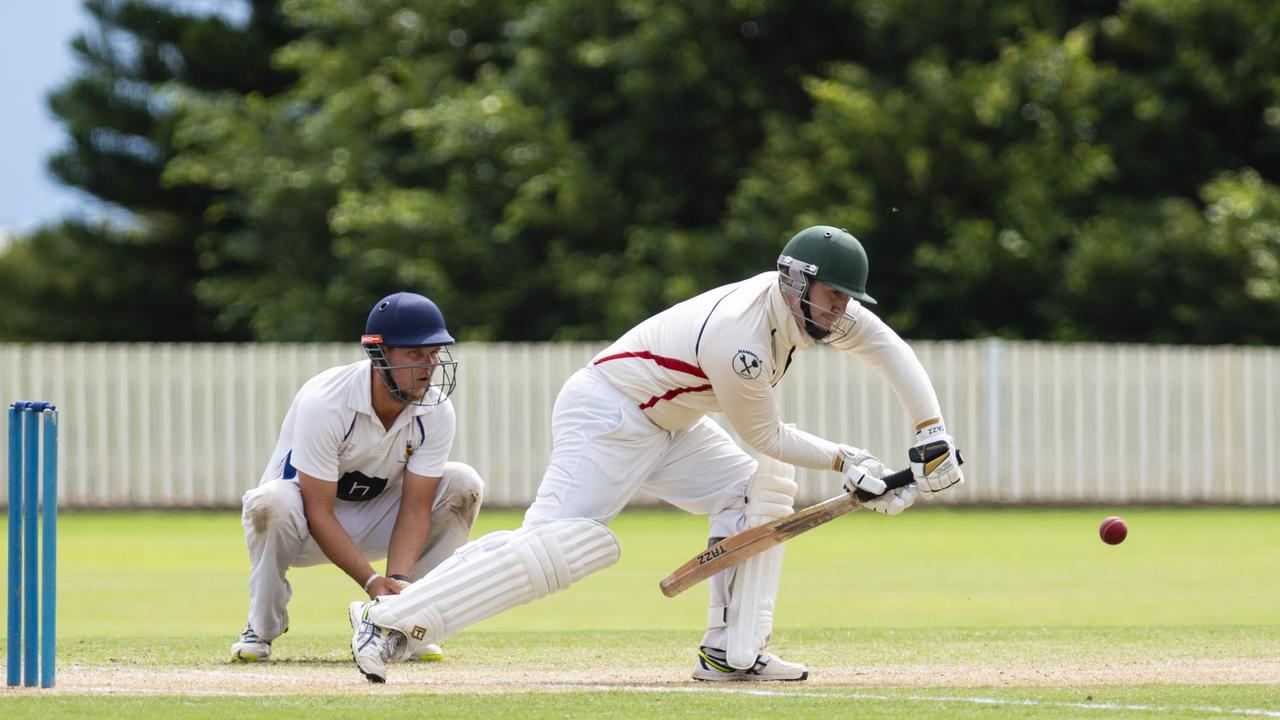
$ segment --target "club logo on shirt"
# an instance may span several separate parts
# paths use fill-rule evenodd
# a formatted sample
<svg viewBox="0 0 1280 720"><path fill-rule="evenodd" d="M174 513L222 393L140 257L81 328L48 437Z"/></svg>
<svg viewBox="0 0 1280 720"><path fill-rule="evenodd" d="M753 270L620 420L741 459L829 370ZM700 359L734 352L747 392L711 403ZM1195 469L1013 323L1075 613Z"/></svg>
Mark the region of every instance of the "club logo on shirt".
<svg viewBox="0 0 1280 720"><path fill-rule="evenodd" d="M748 380L754 380L760 375L762 366L758 356L752 351L739 349L732 362L733 370L741 377Z"/></svg>
<svg viewBox="0 0 1280 720"><path fill-rule="evenodd" d="M371 477L359 471L349 471L340 477L337 484L337 499L358 502L371 500L381 494L386 488L388 482L387 478Z"/></svg>

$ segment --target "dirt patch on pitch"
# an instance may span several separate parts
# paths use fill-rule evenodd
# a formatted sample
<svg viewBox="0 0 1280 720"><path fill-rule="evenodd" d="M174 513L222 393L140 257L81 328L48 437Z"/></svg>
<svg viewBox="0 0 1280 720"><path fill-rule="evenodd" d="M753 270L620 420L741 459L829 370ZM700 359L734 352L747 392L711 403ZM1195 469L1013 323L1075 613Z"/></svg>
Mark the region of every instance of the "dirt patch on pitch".
<svg viewBox="0 0 1280 720"><path fill-rule="evenodd" d="M371 693L492 693L606 690L650 692L760 688L781 692L842 689L856 692L881 691L890 687L922 688L1024 686L1034 687L1157 684L1280 684L1280 658L1230 660L1180 660L1081 665L1057 664L1051 667L967 664L923 665L888 665L856 668L813 667L809 680L803 683L725 684L696 683L688 679L691 668L683 665L645 669L602 669L598 666L545 669L480 667L469 663L417 663L394 666L386 685L371 685L348 663L268 663L257 665L212 665L196 668L161 670L149 668L72 665L60 668L56 687L40 694L161 695L208 695L212 696ZM0 694L37 691L9 688Z"/></svg>

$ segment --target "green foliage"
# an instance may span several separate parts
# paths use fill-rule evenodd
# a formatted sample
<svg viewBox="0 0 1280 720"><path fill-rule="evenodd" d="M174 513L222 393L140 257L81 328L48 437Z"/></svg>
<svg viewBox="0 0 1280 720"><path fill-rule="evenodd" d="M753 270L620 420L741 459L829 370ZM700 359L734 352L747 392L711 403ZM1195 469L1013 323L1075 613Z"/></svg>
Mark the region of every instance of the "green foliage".
<svg viewBox="0 0 1280 720"><path fill-rule="evenodd" d="M965 58L943 45L909 59L900 77L869 72L862 63L841 63L805 82L815 107L811 118L775 118L766 145L733 200L730 231L742 235L767 226L778 232L825 218L841 218L865 240L872 260L871 290L900 330L914 337L967 337L993 333L1016 337L1181 342L1276 342L1280 337L1267 265L1275 259L1274 206L1277 127L1277 78L1273 35L1280 30L1280 15L1273 4L1240 2L1214 12L1201 3L1132 4L1106 17L1087 18L1065 31L1025 28L994 40L995 58ZM1250 207L1244 217L1214 207ZM1215 131L1224 121L1233 124L1234 134ZM1157 43L1148 36L1157 28L1166 36Z"/></svg>
<svg viewBox="0 0 1280 720"><path fill-rule="evenodd" d="M54 159L62 178L133 211L142 225L117 245L166 243L187 253L173 277L213 335L283 340L352 339L372 301L391 290L410 287L438 299L462 339L606 339L679 299L769 268L786 238L809 223L845 225L868 246L878 310L910 338L1008 337L1214 343L1280 343L1274 228L1280 163L1280 6L1268 0L1111 2L872 0L796 4L765 0L707 3L478 0L255 1L249 27L193 20L154 2L91 0L103 23L131 34L141 49L131 64L94 50L92 63L151 89L135 98L89 71L54 100L82 154ZM0 275L13 270L35 245L0 261Z"/></svg>
<svg viewBox="0 0 1280 720"><path fill-rule="evenodd" d="M244 338L243 327L215 324L215 312L196 298L195 285L203 273L194 240L206 231L232 232L236 226L209 220L205 212L222 191L204 184L162 183L161 174L174 153L173 135L184 111L173 96L175 87L192 94L211 92L275 92L291 77L270 68L270 53L287 39L270 0L251 0L247 25L238 28L220 17L192 15L168 5L144 0L86 0L84 4L95 26L71 42L80 65L79 74L48 97L51 110L65 125L69 143L49 159L49 169L61 182L96 196L112 221L92 221L74 217L40 229L0 253L0 278L6 278L6 303L0 307L0 338L70 341L105 340L191 340Z"/></svg>
<svg viewBox="0 0 1280 720"><path fill-rule="evenodd" d="M134 341L187 339L210 331L190 296L190 279L197 273L188 247L169 236L155 237L140 230L67 220L56 226L43 228L10 247L0 258L0 286L5 288L6 303L0 307L0 338L36 338L67 342L94 340Z"/></svg>
<svg viewBox="0 0 1280 720"><path fill-rule="evenodd" d="M1138 339L1167 342L1274 342L1280 335L1280 317L1275 311L1280 300L1280 188L1264 182L1256 172L1224 173L1201 188L1202 206L1188 200L1170 198L1157 203L1109 203L1082 225L1075 244L1065 258L1064 288L1070 300L1059 307L1058 332L1068 338L1087 336L1110 340Z"/></svg>
<svg viewBox="0 0 1280 720"><path fill-rule="evenodd" d="M770 257L737 258L716 231L725 201L762 132L757 116L770 105L804 111L794 66L761 72L781 48L754 59L742 26L750 14L737 7L687 8L665 4L442 2L345 4L312 2L284 6L301 37L276 59L303 79L291 91L269 101L253 97L195 98L179 139L185 152L167 171L170 182L198 184L221 177L235 193L225 212L248 228L234 243L210 244L210 266L218 271L201 282L202 296L232 313L249 312L258 337L349 337L360 312L389 287L412 286L440 300L463 337L471 339L595 339L619 333L645 314L738 275L745 259L753 271L770 267ZM305 281L277 258L301 250L316 259ZM299 305L313 308L308 323L294 325ZM279 289L303 285L300 299Z"/></svg>

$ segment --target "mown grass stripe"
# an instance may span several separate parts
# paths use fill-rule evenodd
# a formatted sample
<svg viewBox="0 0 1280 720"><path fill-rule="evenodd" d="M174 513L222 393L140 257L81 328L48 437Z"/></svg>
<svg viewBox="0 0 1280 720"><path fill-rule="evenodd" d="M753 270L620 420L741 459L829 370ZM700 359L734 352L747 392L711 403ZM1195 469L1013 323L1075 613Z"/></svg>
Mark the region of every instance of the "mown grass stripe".
<svg viewBox="0 0 1280 720"><path fill-rule="evenodd" d="M1159 713L1184 712L1280 718L1280 710L1257 708L1228 708L1213 706L1188 706L1129 704L1106 702L1074 702L986 697L911 695L894 695L853 692L849 693L835 693L827 691L784 691L756 688L619 686L595 685L584 689L604 691L663 693L697 693L716 692L730 694L766 697L793 697L856 700L923 702L948 702L998 706L1017 706L1119 711L1155 712Z"/></svg>

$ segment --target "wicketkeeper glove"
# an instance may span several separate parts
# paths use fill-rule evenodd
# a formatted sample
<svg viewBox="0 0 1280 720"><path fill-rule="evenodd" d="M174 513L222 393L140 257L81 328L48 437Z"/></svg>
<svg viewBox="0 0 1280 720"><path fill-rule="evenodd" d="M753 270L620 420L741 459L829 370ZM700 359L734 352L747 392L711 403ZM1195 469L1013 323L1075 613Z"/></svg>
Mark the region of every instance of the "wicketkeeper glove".
<svg viewBox="0 0 1280 720"><path fill-rule="evenodd" d="M960 466L960 457L952 437L947 433L941 420L936 420L919 429L916 434L916 443L908 452L911 469L917 484L922 491L933 493L940 492L963 482L964 476Z"/></svg>

